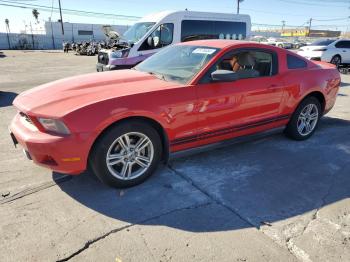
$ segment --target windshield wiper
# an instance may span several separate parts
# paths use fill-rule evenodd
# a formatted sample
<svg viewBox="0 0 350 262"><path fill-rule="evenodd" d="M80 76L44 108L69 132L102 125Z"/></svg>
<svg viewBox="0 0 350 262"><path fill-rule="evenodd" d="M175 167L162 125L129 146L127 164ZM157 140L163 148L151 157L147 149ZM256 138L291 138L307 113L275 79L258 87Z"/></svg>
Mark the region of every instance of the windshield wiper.
<svg viewBox="0 0 350 262"><path fill-rule="evenodd" d="M167 81L164 75L158 73L152 72L146 72L148 73L155 76L156 77L161 80Z"/></svg>

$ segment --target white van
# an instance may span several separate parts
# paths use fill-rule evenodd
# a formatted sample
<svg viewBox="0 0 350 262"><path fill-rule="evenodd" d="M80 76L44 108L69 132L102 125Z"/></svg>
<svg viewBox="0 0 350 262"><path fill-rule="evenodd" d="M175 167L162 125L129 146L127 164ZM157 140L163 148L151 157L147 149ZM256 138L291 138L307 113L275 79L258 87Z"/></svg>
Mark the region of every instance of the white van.
<svg viewBox="0 0 350 262"><path fill-rule="evenodd" d="M120 38L117 49L101 50L98 55L98 62L96 66L97 71L102 71L118 69L127 69L132 67L141 62L164 47L173 44L181 42L203 39L228 39L239 40L248 38L250 36L251 26L250 16L246 15L185 11L166 11L149 15L143 18L126 31Z"/></svg>

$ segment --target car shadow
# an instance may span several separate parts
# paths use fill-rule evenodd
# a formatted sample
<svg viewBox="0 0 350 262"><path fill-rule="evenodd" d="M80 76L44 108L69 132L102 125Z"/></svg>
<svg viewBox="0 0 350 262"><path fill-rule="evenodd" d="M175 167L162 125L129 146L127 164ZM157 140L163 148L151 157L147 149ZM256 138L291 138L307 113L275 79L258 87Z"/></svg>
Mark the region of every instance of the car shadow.
<svg viewBox="0 0 350 262"><path fill-rule="evenodd" d="M16 97L19 94L12 92L10 92L0 91L0 107L4 107L11 106L13 102L13 101Z"/></svg>
<svg viewBox="0 0 350 262"><path fill-rule="evenodd" d="M2 52L0 52L0 58L3 58L7 56Z"/></svg>
<svg viewBox="0 0 350 262"><path fill-rule="evenodd" d="M58 185L66 194L86 207L106 216L134 224L161 225L193 232L207 232L231 230L249 227L260 227L261 224L282 221L323 207L350 197L350 142L348 138L350 129L350 121L331 117L324 117L321 122L319 128L313 137L305 141L294 141L285 138L283 133L248 142L229 146L171 161L171 168L163 166L146 182L138 186L124 190L112 189L99 182L94 176L87 172L68 181Z"/></svg>

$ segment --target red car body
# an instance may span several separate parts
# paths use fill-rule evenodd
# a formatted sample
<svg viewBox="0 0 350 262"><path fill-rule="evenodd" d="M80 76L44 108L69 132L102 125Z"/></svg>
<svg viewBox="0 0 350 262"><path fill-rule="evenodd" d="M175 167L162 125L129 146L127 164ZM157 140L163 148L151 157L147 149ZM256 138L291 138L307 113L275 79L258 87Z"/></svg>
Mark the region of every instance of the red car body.
<svg viewBox="0 0 350 262"><path fill-rule="evenodd" d="M150 122L161 134L165 152L175 152L279 127L285 126L299 103L307 96L312 93L319 97L325 114L334 106L340 82L339 72L330 64L312 62L304 59L289 51L276 47L247 42L222 40L185 42L181 45L194 45L218 48L221 49L210 62L187 84L164 81L152 75L134 70L125 70L91 74L68 78L43 85L22 93L15 99L14 104L19 112L12 121L10 128L14 138L29 154L36 163L62 173L78 174L86 169L90 150L98 137L110 126L116 122L131 118L141 118ZM278 74L268 77L242 79L233 83L216 83L200 84L199 81L209 67L227 51L242 48L262 48L276 52L278 60ZM45 117L61 120L70 130L70 135L59 135L46 132L36 118ZM307 69L288 69L286 59L287 54L292 54L307 62Z"/></svg>

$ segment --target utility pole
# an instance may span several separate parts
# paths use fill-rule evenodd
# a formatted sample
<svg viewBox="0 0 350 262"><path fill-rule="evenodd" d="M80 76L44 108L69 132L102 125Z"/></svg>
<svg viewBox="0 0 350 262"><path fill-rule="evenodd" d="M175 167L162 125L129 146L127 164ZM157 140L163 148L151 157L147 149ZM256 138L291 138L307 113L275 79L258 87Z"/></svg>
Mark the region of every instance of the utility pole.
<svg viewBox="0 0 350 262"><path fill-rule="evenodd" d="M30 21L31 36L32 40L32 46L34 50L35 48L34 43L34 39L32 25Z"/></svg>
<svg viewBox="0 0 350 262"><path fill-rule="evenodd" d="M60 17L61 25L62 35L64 35L64 29L62 15L61 5L61 1L59 0L58 0L59 4Z"/></svg>
<svg viewBox="0 0 350 262"><path fill-rule="evenodd" d="M311 17L309 21L308 35L309 37L310 35L310 34L312 22L313 19Z"/></svg>
<svg viewBox="0 0 350 262"><path fill-rule="evenodd" d="M245 0L237 0L237 14L239 14L240 8L240 3L244 1Z"/></svg>
<svg viewBox="0 0 350 262"><path fill-rule="evenodd" d="M283 34L286 22L284 19L283 21L280 22L282 22L281 33L282 34Z"/></svg>
<svg viewBox="0 0 350 262"><path fill-rule="evenodd" d="M50 21L51 31L51 35L52 39L53 49L56 49L55 46L54 34L53 29L51 17L50 16Z"/></svg>

